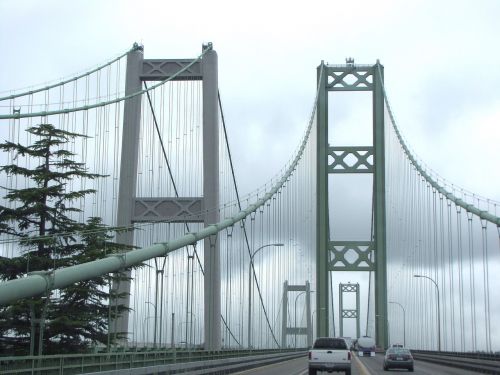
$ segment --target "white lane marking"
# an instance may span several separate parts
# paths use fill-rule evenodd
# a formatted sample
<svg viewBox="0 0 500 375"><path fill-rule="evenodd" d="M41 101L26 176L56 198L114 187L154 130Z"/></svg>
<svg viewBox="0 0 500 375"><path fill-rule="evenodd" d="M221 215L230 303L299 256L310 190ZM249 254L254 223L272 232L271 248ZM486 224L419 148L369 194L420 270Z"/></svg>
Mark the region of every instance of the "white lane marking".
<svg viewBox="0 0 500 375"><path fill-rule="evenodd" d="M360 369L361 375L371 375L371 374L367 368L362 362L356 354L353 354L353 358L354 358L358 368L359 371Z"/></svg>

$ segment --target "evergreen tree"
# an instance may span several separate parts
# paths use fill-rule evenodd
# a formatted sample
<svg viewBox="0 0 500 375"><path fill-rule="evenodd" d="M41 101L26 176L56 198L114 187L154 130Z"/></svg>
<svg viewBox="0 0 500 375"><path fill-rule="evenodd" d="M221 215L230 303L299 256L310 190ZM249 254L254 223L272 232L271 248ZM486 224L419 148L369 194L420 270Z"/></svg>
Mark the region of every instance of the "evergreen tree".
<svg viewBox="0 0 500 375"><path fill-rule="evenodd" d="M107 289L112 283L112 275L76 283L61 290L61 296L54 304L54 318L49 326L52 339L48 344L48 352L67 353L73 353L86 350L89 345L106 344L114 341L115 337L108 337L108 331L109 321L117 315L122 314L126 309L124 305L114 306L109 306L110 297L115 297ZM78 253L71 258L71 263L78 264L103 258L108 254L123 252L130 249L130 247L112 242L112 236L107 233L106 228L102 223L100 218L90 217L87 222L85 230L81 234L81 247ZM86 341L84 346L81 341L83 337ZM119 278L124 279L123 275L117 274Z"/></svg>
<svg viewBox="0 0 500 375"><path fill-rule="evenodd" d="M19 238L18 254L12 258L0 257L0 280L10 280L34 271L48 271L104 257L106 253L125 251L129 247L112 243L99 218L91 218L85 223L80 223L73 219L80 210L73 205L74 201L96 192L91 189L70 191L67 184L74 179L93 179L105 176L87 172L84 163L72 161L74 154L63 147L70 140L85 136L58 129L50 124L41 124L26 130L37 138L33 145L25 146L17 143L7 142L0 144L0 150L14 152L16 160L23 157L38 161L39 165L33 168L28 168L15 164L3 166L0 170L11 176L20 176L28 181L28 187L20 189L8 189L5 198L12 203L12 208L0 205L0 232ZM51 292L46 296L18 301L11 305L0 309L0 351L8 350L18 354L29 354L30 343L38 348L33 353L40 352L38 346L41 331L43 335L43 354L84 352L91 344L107 342L107 332L109 315L107 286L109 282L108 276L96 279L80 282L62 290ZM125 307L119 306L117 310L121 313Z"/></svg>

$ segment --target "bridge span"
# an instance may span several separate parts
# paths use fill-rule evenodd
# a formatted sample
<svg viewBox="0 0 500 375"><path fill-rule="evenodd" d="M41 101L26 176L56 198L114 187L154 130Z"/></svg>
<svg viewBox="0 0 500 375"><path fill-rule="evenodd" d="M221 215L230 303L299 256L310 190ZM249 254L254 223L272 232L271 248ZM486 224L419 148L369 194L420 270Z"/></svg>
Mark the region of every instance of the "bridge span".
<svg viewBox="0 0 500 375"><path fill-rule="evenodd" d="M212 43L205 44L196 58L145 59L145 47L135 43L132 48L109 62L68 79L0 97L0 150L0 308L0 363L10 369L52 370L107 371L156 365L179 366L195 357L199 362L254 354L270 355L309 347L316 336L372 337L381 351L396 342L413 350L493 355L500 351L500 301L495 297L500 273L500 203L460 188L441 177L418 158L395 120L384 81L385 69L380 61L367 65L348 60L339 66L319 62L310 113L304 114L303 132L288 160L269 181L260 180L263 171L253 167L240 171L231 151L231 135L249 130L227 123L218 82L218 56ZM336 116L338 96L347 92L365 95L370 115L353 145L338 141L343 129ZM380 357L355 359L356 372L380 373ZM304 371L304 359L295 359L257 371ZM417 373L461 373L418 360ZM256 186L241 188L237 177L244 173Z"/></svg>

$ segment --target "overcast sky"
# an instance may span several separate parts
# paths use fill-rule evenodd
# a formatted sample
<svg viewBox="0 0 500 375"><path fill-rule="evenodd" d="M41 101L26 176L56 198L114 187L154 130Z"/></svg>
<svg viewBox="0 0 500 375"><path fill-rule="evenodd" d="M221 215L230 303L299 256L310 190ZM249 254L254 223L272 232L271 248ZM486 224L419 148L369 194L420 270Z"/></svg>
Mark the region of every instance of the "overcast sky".
<svg viewBox="0 0 500 375"><path fill-rule="evenodd" d="M354 57L356 63L373 64L378 58L385 67L385 83L399 125L411 147L425 163L445 178L480 195L500 200L500 89L500 50L498 46L500 2L494 0L396 1L307 1L296 5L289 1L198 1L182 2L160 1L56 1L0 0L0 44L3 52L0 61L0 91L31 85L67 76L104 62L128 49L135 41L145 44L145 58L181 58L198 56L202 43L212 42L219 57L219 84L240 184L259 186L275 174L290 157L297 145L306 125L315 91L316 67L323 60L331 64L343 64L346 57ZM261 181L244 177L250 164L263 172Z"/></svg>

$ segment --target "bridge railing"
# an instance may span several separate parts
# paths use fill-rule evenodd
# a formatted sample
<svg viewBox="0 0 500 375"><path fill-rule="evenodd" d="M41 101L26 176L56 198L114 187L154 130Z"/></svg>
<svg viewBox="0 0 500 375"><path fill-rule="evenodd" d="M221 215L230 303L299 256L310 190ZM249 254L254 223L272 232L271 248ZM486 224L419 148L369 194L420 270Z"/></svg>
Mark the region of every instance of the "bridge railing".
<svg viewBox="0 0 500 375"><path fill-rule="evenodd" d="M415 359L433 363L477 372L493 374L500 374L500 353L463 352L442 352L422 350L411 350L412 353Z"/></svg>
<svg viewBox="0 0 500 375"><path fill-rule="evenodd" d="M249 362L243 358L263 356L260 360L276 359L282 355L300 355L305 352L299 349L271 350L233 350L211 351L169 348L152 350L142 348L135 351L98 353L88 354L55 355L35 356L0 357L0 374L27 374L31 373L42 374L74 374L121 370L144 367L155 367L190 362L213 361L210 365L201 366L194 364L190 367L213 367L221 364L217 360L236 358L242 358L242 362Z"/></svg>

